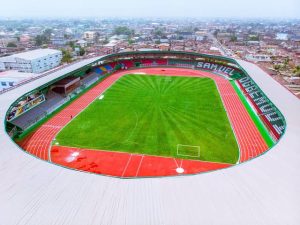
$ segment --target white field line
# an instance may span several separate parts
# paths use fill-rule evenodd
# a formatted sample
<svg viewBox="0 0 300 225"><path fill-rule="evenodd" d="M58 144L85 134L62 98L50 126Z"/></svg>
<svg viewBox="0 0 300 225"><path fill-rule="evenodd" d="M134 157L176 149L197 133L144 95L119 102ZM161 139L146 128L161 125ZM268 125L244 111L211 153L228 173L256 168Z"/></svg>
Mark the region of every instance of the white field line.
<svg viewBox="0 0 300 225"><path fill-rule="evenodd" d="M131 160L133 154L130 154L130 158L129 158L125 167L121 176L122 177L123 177L128 167Z"/></svg>
<svg viewBox="0 0 300 225"><path fill-rule="evenodd" d="M136 178L137 177L142 163L144 156L143 154L139 164L136 174Z"/></svg>

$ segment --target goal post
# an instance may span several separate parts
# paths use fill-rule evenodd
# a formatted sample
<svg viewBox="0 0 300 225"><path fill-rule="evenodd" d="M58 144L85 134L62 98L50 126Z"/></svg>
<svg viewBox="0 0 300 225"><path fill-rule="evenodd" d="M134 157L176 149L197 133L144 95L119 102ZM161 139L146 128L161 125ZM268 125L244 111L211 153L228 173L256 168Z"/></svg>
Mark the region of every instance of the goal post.
<svg viewBox="0 0 300 225"><path fill-rule="evenodd" d="M177 144L177 154L178 156L191 157L196 157L194 158L200 157L200 146L185 145L181 144Z"/></svg>

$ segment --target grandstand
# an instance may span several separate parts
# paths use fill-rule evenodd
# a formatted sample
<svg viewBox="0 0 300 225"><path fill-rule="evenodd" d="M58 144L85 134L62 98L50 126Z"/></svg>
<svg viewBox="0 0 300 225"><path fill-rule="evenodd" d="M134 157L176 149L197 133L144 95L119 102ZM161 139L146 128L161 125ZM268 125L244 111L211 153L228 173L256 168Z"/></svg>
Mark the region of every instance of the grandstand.
<svg viewBox="0 0 300 225"><path fill-rule="evenodd" d="M95 69L95 73L102 75L106 73L108 73L112 71L113 69L114 68L110 65L103 65L105 66L96 67Z"/></svg>
<svg viewBox="0 0 300 225"><path fill-rule="evenodd" d="M53 112L62 105L66 102L68 101L68 99L60 95L53 92L49 92L46 97L46 101L42 103L36 107L25 113L15 119L11 121L12 124L24 130L28 129L31 126L35 124L45 117Z"/></svg>
<svg viewBox="0 0 300 225"><path fill-rule="evenodd" d="M46 118L63 105L73 99L76 95L80 93L86 88L87 88L99 80L100 78L98 74L94 72L90 72L83 77L76 79L73 77L64 78L58 82L52 84L51 86L41 89L40 92L45 93L45 101L29 110L23 113L19 116L11 120L10 121L11 125L15 126L20 130L24 131L37 123L41 120ZM67 89L64 88L68 85ZM74 85L74 81L76 82Z"/></svg>

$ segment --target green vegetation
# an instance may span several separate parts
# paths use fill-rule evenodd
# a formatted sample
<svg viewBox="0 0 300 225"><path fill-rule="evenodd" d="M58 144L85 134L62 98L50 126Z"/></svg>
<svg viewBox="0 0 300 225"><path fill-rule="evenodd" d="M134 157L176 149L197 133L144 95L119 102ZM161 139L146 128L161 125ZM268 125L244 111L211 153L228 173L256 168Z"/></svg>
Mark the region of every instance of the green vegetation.
<svg viewBox="0 0 300 225"><path fill-rule="evenodd" d="M78 55L81 56L85 55L85 49L80 46L76 45L77 44L73 41L69 41L68 44L68 45L72 50L73 51L74 51L76 50L77 52ZM63 62L66 62L71 61L71 53L69 51L62 49L63 53L63 56L65 56L65 58L63 58ZM79 49L80 50L77 50L75 49Z"/></svg>
<svg viewBox="0 0 300 225"><path fill-rule="evenodd" d="M128 44L130 45L132 45L136 42L132 39L128 39Z"/></svg>
<svg viewBox="0 0 300 225"><path fill-rule="evenodd" d="M50 29L46 29L41 35L37 35L35 38L35 44L36 46L40 46L44 45L49 44L51 37L52 30Z"/></svg>
<svg viewBox="0 0 300 225"><path fill-rule="evenodd" d="M18 46L13 42L9 42L7 45L8 48L14 48Z"/></svg>
<svg viewBox="0 0 300 225"><path fill-rule="evenodd" d="M281 70L281 65L279 64L275 64L274 66L273 64L273 69L274 67L275 71L279 72L280 68Z"/></svg>
<svg viewBox="0 0 300 225"><path fill-rule="evenodd" d="M82 56L85 54L85 49L81 47L79 47L79 55Z"/></svg>
<svg viewBox="0 0 300 225"><path fill-rule="evenodd" d="M300 76L300 65L299 65L295 67L293 71L293 74L296 76Z"/></svg>
<svg viewBox="0 0 300 225"><path fill-rule="evenodd" d="M60 145L93 149L129 152L151 155L168 156L182 158L229 163L236 163L239 155L238 148L236 141L214 81L208 78L173 77L157 76L128 75L121 78L104 93L104 98L96 100L61 131L55 139ZM177 155L177 149L178 144L200 147L200 157L193 151L198 151L198 148L187 148L192 153L187 156Z"/></svg>
<svg viewBox="0 0 300 225"><path fill-rule="evenodd" d="M259 41L259 37L260 36L256 35L252 34L254 35L249 35L249 39L248 37L249 41Z"/></svg>
<svg viewBox="0 0 300 225"><path fill-rule="evenodd" d="M134 34L134 30L132 30L125 26L119 26L114 29L114 34L119 35L124 35L133 36Z"/></svg>
<svg viewBox="0 0 300 225"><path fill-rule="evenodd" d="M75 42L73 41L69 41L68 43L68 47L69 45L72 49L73 51L75 48Z"/></svg>
<svg viewBox="0 0 300 225"><path fill-rule="evenodd" d="M61 49L63 57L62 56L62 61L60 62L65 63L70 63L72 60L72 56L70 52L70 51L63 49Z"/></svg>
<svg viewBox="0 0 300 225"><path fill-rule="evenodd" d="M232 42L236 42L237 40L237 36L233 35L230 37L230 41Z"/></svg>
<svg viewBox="0 0 300 225"><path fill-rule="evenodd" d="M155 28L154 33L155 36L160 36L160 37L164 35L165 35L165 33L162 28Z"/></svg>

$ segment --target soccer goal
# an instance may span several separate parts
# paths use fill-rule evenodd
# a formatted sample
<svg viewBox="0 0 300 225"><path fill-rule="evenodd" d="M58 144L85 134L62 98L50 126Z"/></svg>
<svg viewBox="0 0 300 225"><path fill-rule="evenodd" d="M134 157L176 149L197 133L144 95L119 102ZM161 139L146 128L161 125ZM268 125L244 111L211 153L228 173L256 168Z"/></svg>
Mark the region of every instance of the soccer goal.
<svg viewBox="0 0 300 225"><path fill-rule="evenodd" d="M193 157L200 157L200 146L185 145L181 144L177 144L177 154L178 156Z"/></svg>

